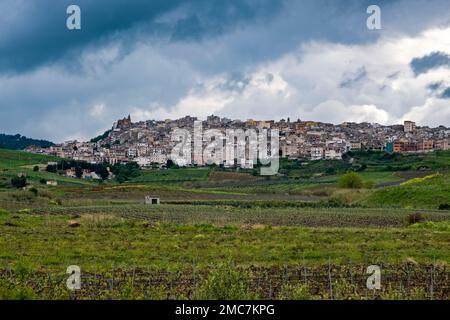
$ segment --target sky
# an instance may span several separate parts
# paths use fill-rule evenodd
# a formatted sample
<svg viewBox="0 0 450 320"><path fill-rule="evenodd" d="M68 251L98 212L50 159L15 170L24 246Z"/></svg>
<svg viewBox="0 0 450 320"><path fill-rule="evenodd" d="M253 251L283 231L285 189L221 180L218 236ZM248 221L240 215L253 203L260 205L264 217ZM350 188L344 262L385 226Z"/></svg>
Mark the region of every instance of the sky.
<svg viewBox="0 0 450 320"><path fill-rule="evenodd" d="M450 0L215 0L95 0L34 0L0 0L0 132L48 139L58 142L74 139L87 140L111 128L113 122L130 114L133 121L173 119L189 115L203 119L212 114L235 119L270 119L313 120L338 124L347 121L393 124L408 120L429 126L450 125ZM66 26L67 6L77 4L81 10L81 30L69 30ZM373 3L381 8L381 30L368 30L366 21L370 15L365 11Z"/></svg>

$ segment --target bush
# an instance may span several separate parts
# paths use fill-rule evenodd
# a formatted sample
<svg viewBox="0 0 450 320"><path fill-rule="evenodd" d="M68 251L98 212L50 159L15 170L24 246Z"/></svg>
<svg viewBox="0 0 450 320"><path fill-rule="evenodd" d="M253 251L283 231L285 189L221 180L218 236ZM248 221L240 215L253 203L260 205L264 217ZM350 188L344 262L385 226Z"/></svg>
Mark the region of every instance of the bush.
<svg viewBox="0 0 450 320"><path fill-rule="evenodd" d="M40 184L46 184L47 182L47 180L45 179L40 179L39 183L40 181Z"/></svg>
<svg viewBox="0 0 450 320"><path fill-rule="evenodd" d="M38 298L38 297L32 288L25 284L21 283L13 283L4 279L0 279L0 300L33 300Z"/></svg>
<svg viewBox="0 0 450 320"><path fill-rule="evenodd" d="M56 173L57 171L57 166L55 165L47 165L46 170L48 172L52 173Z"/></svg>
<svg viewBox="0 0 450 320"><path fill-rule="evenodd" d="M18 176L11 179L11 183L13 187L20 188L24 188L26 186L27 182L26 177L22 175L20 176Z"/></svg>
<svg viewBox="0 0 450 320"><path fill-rule="evenodd" d="M423 222L425 219L421 213L411 213L413 214L409 214L407 219L408 225L417 224L415 223Z"/></svg>
<svg viewBox="0 0 450 320"><path fill-rule="evenodd" d="M450 210L450 204L446 203L442 204L440 204L438 208L440 210Z"/></svg>
<svg viewBox="0 0 450 320"><path fill-rule="evenodd" d="M278 298L278 299L283 300L310 300L311 296L309 292L308 286L303 284L299 284L295 285L291 284L286 284L283 288L281 293Z"/></svg>
<svg viewBox="0 0 450 320"><path fill-rule="evenodd" d="M37 188L33 187L29 189L30 192L34 194L34 196L37 196L38 195L38 191Z"/></svg>
<svg viewBox="0 0 450 320"><path fill-rule="evenodd" d="M372 189L374 186L375 185L373 181L370 180L365 182L364 183L363 185L365 189Z"/></svg>
<svg viewBox="0 0 450 320"><path fill-rule="evenodd" d="M349 172L349 173L343 175L339 180L339 187L341 188L345 188L358 189L362 187L363 183L361 177L357 174L353 172Z"/></svg>
<svg viewBox="0 0 450 320"><path fill-rule="evenodd" d="M202 300L252 300L258 298L256 294L251 287L251 277L249 273L238 271L228 265L221 265L211 271L208 277L197 291L196 298Z"/></svg>
<svg viewBox="0 0 450 320"><path fill-rule="evenodd" d="M39 167L38 166L34 166L33 170L34 172L38 172L39 171Z"/></svg>

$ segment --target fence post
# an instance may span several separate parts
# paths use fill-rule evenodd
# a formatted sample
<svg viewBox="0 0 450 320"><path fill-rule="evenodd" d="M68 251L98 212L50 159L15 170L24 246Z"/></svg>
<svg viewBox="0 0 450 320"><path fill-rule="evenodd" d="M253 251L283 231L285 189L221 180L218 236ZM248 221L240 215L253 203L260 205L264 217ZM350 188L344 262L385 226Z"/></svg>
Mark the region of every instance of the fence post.
<svg viewBox="0 0 450 320"><path fill-rule="evenodd" d="M329 287L330 295L330 299L333 300L333 288L332 283L331 266L331 260L329 257L328 269L328 273Z"/></svg>
<svg viewBox="0 0 450 320"><path fill-rule="evenodd" d="M97 268L96 261L94 261L94 294L97 294L98 293L97 280Z"/></svg>
<svg viewBox="0 0 450 320"><path fill-rule="evenodd" d="M349 265L350 281L351 285L355 292L356 293L357 293L359 288L357 282L355 286L355 284L353 272L353 263L351 259L349 259Z"/></svg>
<svg viewBox="0 0 450 320"><path fill-rule="evenodd" d="M52 279L51 272L48 272L48 282L51 288L53 288L53 283Z"/></svg>
<svg viewBox="0 0 450 320"><path fill-rule="evenodd" d="M146 293L146 299L148 299L148 291L151 286L151 272L149 268L148 271L148 279Z"/></svg>
<svg viewBox="0 0 450 320"><path fill-rule="evenodd" d="M270 279L269 288L269 300L272 300L272 283Z"/></svg>
<svg viewBox="0 0 450 320"><path fill-rule="evenodd" d="M409 263L406 263L407 279L406 286L406 290L408 293L409 295L410 289L410 270Z"/></svg>
<svg viewBox="0 0 450 320"><path fill-rule="evenodd" d="M112 272L112 276L110 284L111 298L114 299L114 287L115 275L114 270L114 266L113 264Z"/></svg>
<svg viewBox="0 0 450 320"><path fill-rule="evenodd" d="M132 285L131 283L132 287L132 290L134 290L135 276L136 267L133 267L132 278Z"/></svg>
<svg viewBox="0 0 450 320"><path fill-rule="evenodd" d="M303 261L304 277L304 283L306 287L307 285L307 269L305 257L303 254Z"/></svg>
<svg viewBox="0 0 450 320"><path fill-rule="evenodd" d="M193 259L192 266L192 274L193 288L192 295L193 293L193 297L195 300L196 292L196 266L195 259Z"/></svg>
<svg viewBox="0 0 450 320"><path fill-rule="evenodd" d="M433 263L432 267L430 271L430 300L433 300L434 298L434 281L435 263L435 257L433 257Z"/></svg>
<svg viewBox="0 0 450 320"><path fill-rule="evenodd" d="M168 298L170 301L173 297L172 298L173 286L173 280L172 271L170 271L168 272L169 282L169 294Z"/></svg>

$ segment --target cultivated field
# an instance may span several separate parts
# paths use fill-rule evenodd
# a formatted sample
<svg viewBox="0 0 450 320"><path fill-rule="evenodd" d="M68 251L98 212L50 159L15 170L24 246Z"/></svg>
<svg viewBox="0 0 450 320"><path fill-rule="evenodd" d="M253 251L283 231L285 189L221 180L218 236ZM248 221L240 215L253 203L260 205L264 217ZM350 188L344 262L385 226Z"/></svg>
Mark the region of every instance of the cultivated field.
<svg viewBox="0 0 450 320"><path fill-rule="evenodd" d="M283 161L279 176L267 178L261 177L250 171L231 172L216 168L149 170L123 184L112 180L101 183L65 177L45 171L45 163L59 159L17 152L0 150L0 299L11 299L238 299L450 299L450 211L448 206L450 199L449 153L435 153L426 155L388 156L381 154L355 154L353 163L322 161L304 164ZM71 292L66 286L68 265L81 266L82 288ZM379 265L382 272L381 290L368 290L366 268L370 265ZM341 177L350 170L358 173L363 183L361 188L348 188L340 186ZM11 187L10 179L20 173L27 174L28 187L21 189ZM153 206L143 204L145 195L159 196L162 204ZM41 183L42 179L58 181L58 186L48 186Z"/></svg>

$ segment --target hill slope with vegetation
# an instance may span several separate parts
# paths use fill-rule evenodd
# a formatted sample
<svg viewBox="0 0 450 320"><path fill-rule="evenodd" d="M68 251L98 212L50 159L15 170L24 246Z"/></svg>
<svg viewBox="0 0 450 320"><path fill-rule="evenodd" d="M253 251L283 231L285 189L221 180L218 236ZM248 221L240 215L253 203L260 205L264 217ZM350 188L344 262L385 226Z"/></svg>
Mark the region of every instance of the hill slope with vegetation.
<svg viewBox="0 0 450 320"><path fill-rule="evenodd" d="M438 173L419 178L411 179L397 186L388 187L377 190L362 202L373 206L390 207L419 208L424 208L443 209L450 205L450 173L442 174Z"/></svg>
<svg viewBox="0 0 450 320"><path fill-rule="evenodd" d="M35 146L42 147L46 148L54 145L54 143L46 140L41 140L28 138L19 134L13 135L0 134L0 149L22 150L30 146Z"/></svg>

